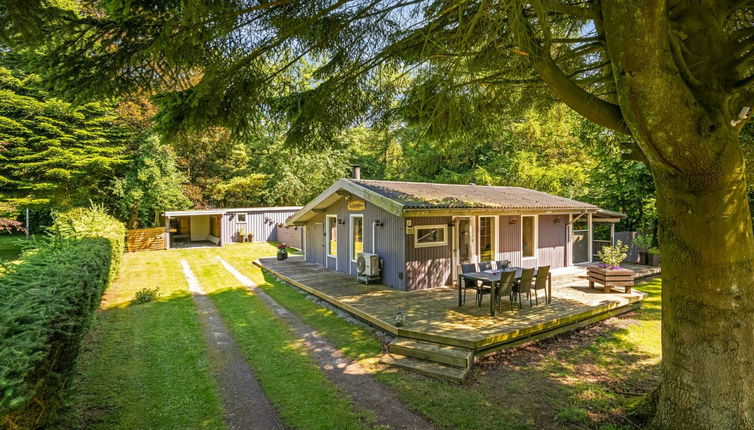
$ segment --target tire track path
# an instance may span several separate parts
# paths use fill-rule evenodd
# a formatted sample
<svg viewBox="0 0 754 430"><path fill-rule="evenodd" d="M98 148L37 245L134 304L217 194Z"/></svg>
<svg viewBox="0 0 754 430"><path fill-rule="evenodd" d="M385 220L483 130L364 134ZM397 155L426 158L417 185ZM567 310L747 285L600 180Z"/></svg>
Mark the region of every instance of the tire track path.
<svg viewBox="0 0 754 430"><path fill-rule="evenodd" d="M356 405L374 413L378 425L396 429L432 429L432 425L426 418L410 410L400 401L392 390L377 380L358 363L347 358L338 348L295 315L280 305L250 279L217 255L218 261L244 286L250 289L259 297L285 322L290 326L294 334L298 336L312 358L323 370L326 376L340 389L350 395Z"/></svg>

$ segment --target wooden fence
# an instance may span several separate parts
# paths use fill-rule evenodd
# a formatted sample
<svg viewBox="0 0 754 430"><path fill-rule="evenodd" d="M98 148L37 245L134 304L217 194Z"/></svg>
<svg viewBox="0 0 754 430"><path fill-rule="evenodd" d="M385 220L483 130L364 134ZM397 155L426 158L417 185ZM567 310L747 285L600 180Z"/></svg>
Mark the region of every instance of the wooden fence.
<svg viewBox="0 0 754 430"><path fill-rule="evenodd" d="M127 248L128 252L132 252L146 250L161 250L166 249L166 234L164 226L155 228L128 230L127 233Z"/></svg>

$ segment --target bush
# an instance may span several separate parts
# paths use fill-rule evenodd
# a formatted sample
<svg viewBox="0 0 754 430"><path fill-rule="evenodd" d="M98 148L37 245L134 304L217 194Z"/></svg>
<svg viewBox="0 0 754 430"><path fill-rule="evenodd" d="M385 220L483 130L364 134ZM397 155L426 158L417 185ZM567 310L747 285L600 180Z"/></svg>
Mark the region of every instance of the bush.
<svg viewBox="0 0 754 430"><path fill-rule="evenodd" d="M0 278L0 416L0 426L26 428L43 427L59 402L60 394L72 372L79 350L81 340L88 330L105 289L117 274L124 243L125 228L121 223L106 215L100 207L78 209L58 215L52 227L53 234L35 250L24 254L19 263L11 266Z"/></svg>
<svg viewBox="0 0 754 430"><path fill-rule="evenodd" d="M152 289L144 288L135 293L134 299L132 300L132 304L142 304L154 301L159 297L158 290L157 288Z"/></svg>
<svg viewBox="0 0 754 430"><path fill-rule="evenodd" d="M619 239L614 246L605 246L602 250L597 253L598 257L607 265L613 267L619 267L622 262L627 258L627 251L629 250L629 246L622 243Z"/></svg>

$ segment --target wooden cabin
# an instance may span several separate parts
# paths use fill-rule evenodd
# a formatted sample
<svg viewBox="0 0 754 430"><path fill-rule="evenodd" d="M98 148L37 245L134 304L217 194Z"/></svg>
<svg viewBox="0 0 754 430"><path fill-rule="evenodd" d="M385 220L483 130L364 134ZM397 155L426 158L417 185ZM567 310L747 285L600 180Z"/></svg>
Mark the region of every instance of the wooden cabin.
<svg viewBox="0 0 754 430"><path fill-rule="evenodd" d="M343 273L357 274L357 256L362 252L377 254L382 263L381 283L402 290L417 290L452 284L456 278L455 270L461 263L509 259L513 265L524 267L550 266L554 270L593 261L593 231L596 223L609 223L612 241L615 223L626 216L620 213L604 210L594 205L525 188L468 184L468 185L362 180L356 179L341 179L287 219L287 225L304 227L304 251L306 260Z"/></svg>

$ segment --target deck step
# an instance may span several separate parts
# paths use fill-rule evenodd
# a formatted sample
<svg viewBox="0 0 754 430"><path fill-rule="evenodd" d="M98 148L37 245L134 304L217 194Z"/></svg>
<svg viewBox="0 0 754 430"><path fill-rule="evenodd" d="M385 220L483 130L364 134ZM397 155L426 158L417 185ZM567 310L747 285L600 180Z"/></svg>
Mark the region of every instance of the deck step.
<svg viewBox="0 0 754 430"><path fill-rule="evenodd" d="M470 369L469 367L463 368L448 365L393 353L387 353L382 356L380 362L384 364L413 371L424 375L461 383L468 373Z"/></svg>
<svg viewBox="0 0 754 430"><path fill-rule="evenodd" d="M456 367L465 368L469 367L473 362L473 350L460 347L445 345L437 343L398 337L393 340L388 346L388 352L396 354L436 362Z"/></svg>

